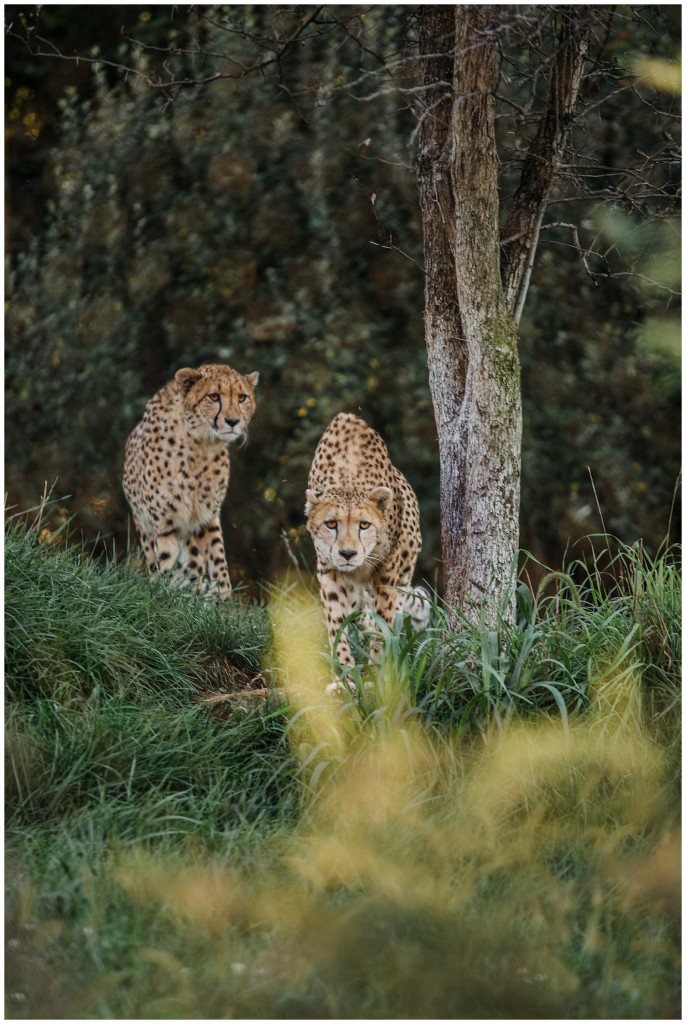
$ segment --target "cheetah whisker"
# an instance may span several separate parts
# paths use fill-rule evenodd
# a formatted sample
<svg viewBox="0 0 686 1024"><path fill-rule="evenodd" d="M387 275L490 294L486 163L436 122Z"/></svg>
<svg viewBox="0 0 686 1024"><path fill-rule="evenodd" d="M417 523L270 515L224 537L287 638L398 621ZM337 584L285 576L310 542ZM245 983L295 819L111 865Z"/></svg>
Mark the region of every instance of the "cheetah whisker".
<svg viewBox="0 0 686 1024"><path fill-rule="evenodd" d="M365 568L370 569L375 569L382 565L384 560L379 556L372 553L367 556L362 564Z"/></svg>

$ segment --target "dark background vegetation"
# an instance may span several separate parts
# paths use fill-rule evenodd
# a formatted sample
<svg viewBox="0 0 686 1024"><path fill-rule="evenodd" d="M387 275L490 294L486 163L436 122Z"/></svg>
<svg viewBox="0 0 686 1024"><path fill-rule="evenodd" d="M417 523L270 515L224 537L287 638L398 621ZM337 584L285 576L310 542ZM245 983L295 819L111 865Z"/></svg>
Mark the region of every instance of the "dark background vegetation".
<svg viewBox="0 0 686 1024"><path fill-rule="evenodd" d="M359 411L382 435L419 496L425 542L418 570L431 583L440 583L437 439L428 388L424 342L421 226L412 164L414 123L405 102L392 91L366 102L348 85L369 60L354 39L331 32L291 50L275 71L180 92L174 101L109 67L31 56L18 38L8 37L6 50L7 304L6 355L6 489L12 506L35 505L47 481L59 499L56 515L69 516L84 534L124 549L131 531L120 481L125 439L152 394L181 366L219 361L262 374L248 448L234 452L225 527L235 581L267 582L294 559L309 565L302 510L307 471L316 442L332 416L341 409ZM666 537L680 463L679 376L673 291L645 283L662 275L646 262L676 251L673 238L642 203L603 202L603 188L618 179L599 175L596 195L576 204L552 205L547 219L580 223L585 238L616 232L619 277L592 280L563 227L544 233L521 330L524 402L522 546L548 565L558 566L566 548L602 526L628 543L640 537L654 551ZM152 61L124 39L126 32L149 45L217 43L189 7L43 6L40 30L66 54L107 52L114 60ZM601 117L587 116L579 150L608 169L628 166L666 147L660 109L676 108L678 98L657 93L650 107L630 88L616 94ZM679 7L621 8L604 54L620 76L635 55L673 58L679 51ZM358 8L370 40L396 58L408 52L414 35L412 7ZM581 105L592 108L604 86L590 75ZM276 9L231 8L253 24ZM5 20L18 27L29 8L9 6ZM205 67L189 60L188 74L201 75ZM665 182L675 178L665 156ZM233 36L234 53L248 44Z"/></svg>

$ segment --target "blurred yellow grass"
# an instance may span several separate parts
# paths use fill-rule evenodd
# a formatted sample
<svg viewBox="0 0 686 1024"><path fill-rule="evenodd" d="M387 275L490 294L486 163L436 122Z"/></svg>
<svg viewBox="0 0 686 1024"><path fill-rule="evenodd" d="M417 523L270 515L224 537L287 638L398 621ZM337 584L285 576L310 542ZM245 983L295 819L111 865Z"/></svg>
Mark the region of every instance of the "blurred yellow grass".
<svg viewBox="0 0 686 1024"><path fill-rule="evenodd" d="M133 899L157 907L171 923L226 942L221 955L230 959L245 932L269 936L269 949L280 951L263 982L266 987L284 972L301 982L321 970L371 970L365 932L375 915L401 914L402 927L446 932L449 946L437 954L412 937L393 946L395 964L406 942L412 969L404 981L422 988L423 956L439 991L452 991L455 950L449 944L462 942L460 920L469 921L469 956L478 960L497 947L517 985L538 985L564 1001L583 985L562 951L576 933L584 953L613 956L617 919L643 934L639 919L646 911L674 915L678 901L679 840L664 802L665 767L662 755L642 727L639 680L636 670L606 671L592 682L592 709L567 725L558 719L515 721L491 729L470 742L428 730L413 720L396 721L392 708L367 717L323 691L330 679L318 604L312 596L290 587L276 597L272 609L278 674L291 708L291 747L303 765L303 822L248 873L207 856L190 868L179 860L140 855L117 860L118 881ZM255 985L266 953L242 954ZM612 965L612 985L631 987L634 981ZM345 894L343 906L329 899ZM189 1004L186 982L182 1002Z"/></svg>
<svg viewBox="0 0 686 1024"><path fill-rule="evenodd" d="M246 904L247 889L240 878L228 868L217 863L205 863L189 866L178 857L170 857L161 864L158 856L137 851L134 855L121 858L117 872L118 882L135 901L155 905L168 917L183 926L190 926L210 935L220 935L244 921L250 914Z"/></svg>
<svg viewBox="0 0 686 1024"><path fill-rule="evenodd" d="M302 763L306 762L315 751L317 756L339 758L345 754L350 738L351 716L341 714L339 704L324 692L331 680L331 671L324 656L324 636L320 605L313 595L297 584L291 585L285 584L276 593L271 604L271 616L274 641L274 663L279 688L283 690L294 711L291 720L292 747Z"/></svg>

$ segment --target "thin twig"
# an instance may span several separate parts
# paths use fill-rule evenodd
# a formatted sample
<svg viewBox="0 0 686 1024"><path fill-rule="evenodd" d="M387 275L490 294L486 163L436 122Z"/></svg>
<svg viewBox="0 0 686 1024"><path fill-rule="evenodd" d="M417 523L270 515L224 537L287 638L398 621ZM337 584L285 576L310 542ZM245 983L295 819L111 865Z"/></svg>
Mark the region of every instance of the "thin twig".
<svg viewBox="0 0 686 1024"><path fill-rule="evenodd" d="M374 241L370 241L371 245L396 252L415 265L424 276L426 272L421 266L416 259L399 247L393 240L392 233L383 226L376 209L376 193L369 192L355 175L350 175L351 179L357 184L364 193L369 201L372 212L378 227L380 236L388 238L388 244Z"/></svg>

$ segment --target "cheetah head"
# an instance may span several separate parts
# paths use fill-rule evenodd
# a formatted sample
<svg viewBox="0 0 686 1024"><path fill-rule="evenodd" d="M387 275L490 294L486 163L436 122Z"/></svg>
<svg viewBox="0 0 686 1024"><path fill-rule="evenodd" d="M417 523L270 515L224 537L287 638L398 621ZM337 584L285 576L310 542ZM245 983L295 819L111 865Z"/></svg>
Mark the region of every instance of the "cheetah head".
<svg viewBox="0 0 686 1024"><path fill-rule="evenodd" d="M331 570L348 574L362 568L370 572L385 558L387 542L386 516L392 502L393 494L389 487L379 486L366 493L349 494L333 491L326 493L309 489L306 493L306 512L308 529L313 538L319 565L324 571Z"/></svg>
<svg viewBox="0 0 686 1024"><path fill-rule="evenodd" d="M183 402L183 420L189 434L198 441L220 442L226 444L247 438L247 428L255 409L254 389L259 381L259 375L256 371L243 376L229 366L223 365L202 365L198 369L184 368L177 371L175 381Z"/></svg>

